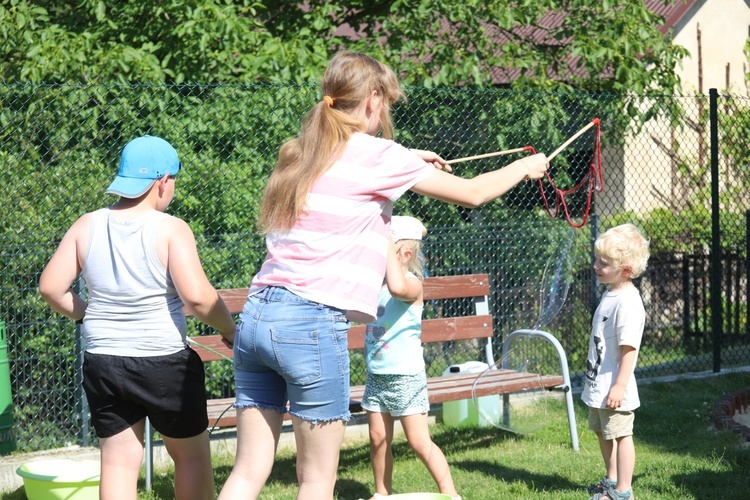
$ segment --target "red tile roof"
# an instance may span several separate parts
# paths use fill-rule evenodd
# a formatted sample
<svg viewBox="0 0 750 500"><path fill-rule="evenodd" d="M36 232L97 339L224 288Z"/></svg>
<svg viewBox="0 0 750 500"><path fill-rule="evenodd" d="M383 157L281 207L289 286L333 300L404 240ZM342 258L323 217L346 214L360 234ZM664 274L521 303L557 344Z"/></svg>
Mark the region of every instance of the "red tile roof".
<svg viewBox="0 0 750 500"><path fill-rule="evenodd" d="M683 17L699 0L675 0L664 6L663 0L645 0L649 10L663 17L665 21L658 29L665 34L679 22Z"/></svg>
<svg viewBox="0 0 750 500"><path fill-rule="evenodd" d="M697 3L704 0L671 0L666 6L662 0L644 0L649 10L662 17L665 22L657 28L665 34L675 27L688 11ZM518 26L513 32L514 37L519 37L527 40L531 43L544 43L547 36L546 29L555 28L563 24L566 14L559 12L550 12L541 17L538 23L542 28L527 26ZM566 75L570 77L585 74L585 68L579 66L579 60L570 58L563 61L556 75L549 71L549 77L556 79L564 79ZM522 76L522 70L515 68L507 68L495 67L489 69L494 84L506 84ZM486 28L490 36L495 42L498 47L510 40L510 35L496 26L488 24ZM362 33L357 33L346 23L339 27L337 35L353 39L362 38ZM449 31L451 24L446 21L442 28ZM547 43L557 43L548 39ZM605 73L602 77L607 78Z"/></svg>
<svg viewBox="0 0 750 500"><path fill-rule="evenodd" d="M665 22L657 28L664 34L668 33L699 0L672 0L666 6L662 0L644 0L648 9L663 18ZM557 74L549 73L550 78L559 79L584 75L586 70L580 63L580 58L568 58L563 61ZM489 69L494 84L498 85L507 84L522 76L522 70L514 68L496 68ZM541 29L527 26L522 26L514 30L514 34L528 40L532 43L542 43L547 35L545 31ZM554 12L543 15L538 24L545 28L554 28L562 25L566 16L565 13ZM509 39L508 35L499 32L495 28L498 47ZM599 76L606 78L612 75L606 73ZM494 31L491 26L489 32Z"/></svg>

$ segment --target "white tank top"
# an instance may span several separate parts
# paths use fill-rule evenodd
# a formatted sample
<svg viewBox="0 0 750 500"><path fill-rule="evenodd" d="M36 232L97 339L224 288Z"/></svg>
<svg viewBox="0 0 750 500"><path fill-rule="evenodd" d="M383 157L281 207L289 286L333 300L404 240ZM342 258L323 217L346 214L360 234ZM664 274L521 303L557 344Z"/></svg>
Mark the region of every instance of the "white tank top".
<svg viewBox="0 0 750 500"><path fill-rule="evenodd" d="M92 212L89 247L83 266L83 275L87 285L89 297L84 320L84 334L87 352L102 354L137 357L167 355L186 348L186 321L181 300L166 269L159 260L156 250L156 235L162 223L169 215L155 211L133 221L117 220L109 208Z"/></svg>

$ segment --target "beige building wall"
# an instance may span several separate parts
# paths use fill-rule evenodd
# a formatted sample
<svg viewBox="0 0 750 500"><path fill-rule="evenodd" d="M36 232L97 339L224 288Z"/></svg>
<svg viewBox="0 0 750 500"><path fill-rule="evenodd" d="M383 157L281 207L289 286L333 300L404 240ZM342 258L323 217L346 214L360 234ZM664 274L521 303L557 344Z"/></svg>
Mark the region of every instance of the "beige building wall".
<svg viewBox="0 0 750 500"><path fill-rule="evenodd" d="M683 84L683 91L690 94L700 92L699 85L698 29L701 33L702 73L703 77L702 92L707 93L710 88L744 94L748 91L745 80L745 74L748 70L747 65L747 58L743 52L743 48L750 33L750 2L746 0L706 0L699 3L684 16L682 22L675 27L675 43L686 48L692 54L683 61L683 68L678 72ZM729 81L727 82L727 69L729 73ZM696 6L698 11L693 12Z"/></svg>
<svg viewBox="0 0 750 500"><path fill-rule="evenodd" d="M679 207L692 187L679 185L680 178L674 175L676 164L665 149L677 142L680 146L678 155L696 167L701 164L708 165L709 157L707 131L701 144L699 134L689 127L672 131L665 120L658 120L648 124L640 134L628 141L622 151L610 151L604 154L605 191L597 196L597 213L605 215L628 210L642 215L658 207ZM717 88L721 94L728 90L730 94L750 95L745 76L750 69L743 49L750 32L750 0L704 0L696 3L674 28L675 43L684 47L690 52L678 70L683 89L681 100L688 116L697 123L701 105L708 111L708 93L710 88ZM699 77L699 60L702 66L702 88ZM699 57L698 31L700 27L701 36Z"/></svg>

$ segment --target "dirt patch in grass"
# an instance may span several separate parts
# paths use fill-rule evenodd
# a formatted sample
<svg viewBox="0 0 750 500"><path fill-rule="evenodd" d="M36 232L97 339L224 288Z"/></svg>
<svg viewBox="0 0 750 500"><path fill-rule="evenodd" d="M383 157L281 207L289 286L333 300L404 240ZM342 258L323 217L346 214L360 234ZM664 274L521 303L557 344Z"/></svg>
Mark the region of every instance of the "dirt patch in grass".
<svg viewBox="0 0 750 500"><path fill-rule="evenodd" d="M712 419L717 428L722 429L731 430L742 435L746 442L750 442L750 415L748 415L748 406L750 402L750 387L748 387L725 395L717 400L711 412Z"/></svg>

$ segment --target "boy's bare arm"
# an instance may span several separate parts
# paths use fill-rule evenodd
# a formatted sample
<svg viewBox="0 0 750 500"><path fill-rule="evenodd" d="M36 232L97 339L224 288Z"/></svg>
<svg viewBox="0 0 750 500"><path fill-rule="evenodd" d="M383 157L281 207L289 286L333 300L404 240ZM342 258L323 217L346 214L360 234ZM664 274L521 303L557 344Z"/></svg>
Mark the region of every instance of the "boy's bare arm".
<svg viewBox="0 0 750 500"><path fill-rule="evenodd" d="M79 241L87 241L90 214L82 217L67 231L52 257L45 267L41 275L39 283L39 291L43 299L57 312L74 320L79 320L83 318L88 303L70 289L71 285L81 272L81 267L79 263Z"/></svg>
<svg viewBox="0 0 750 500"><path fill-rule="evenodd" d="M606 403L606 406L611 409L616 409L620 407L624 396L627 383L634 369L637 351L633 346L624 345L620 346L620 358L619 370L615 381L609 392Z"/></svg>
<svg viewBox="0 0 750 500"><path fill-rule="evenodd" d="M219 331L224 339L230 343L234 343L235 323L226 305L208 280L203 269L197 250L196 242L193 234L188 225L180 219L172 218L164 230L168 243L168 268L175 287L187 309L198 319Z"/></svg>

